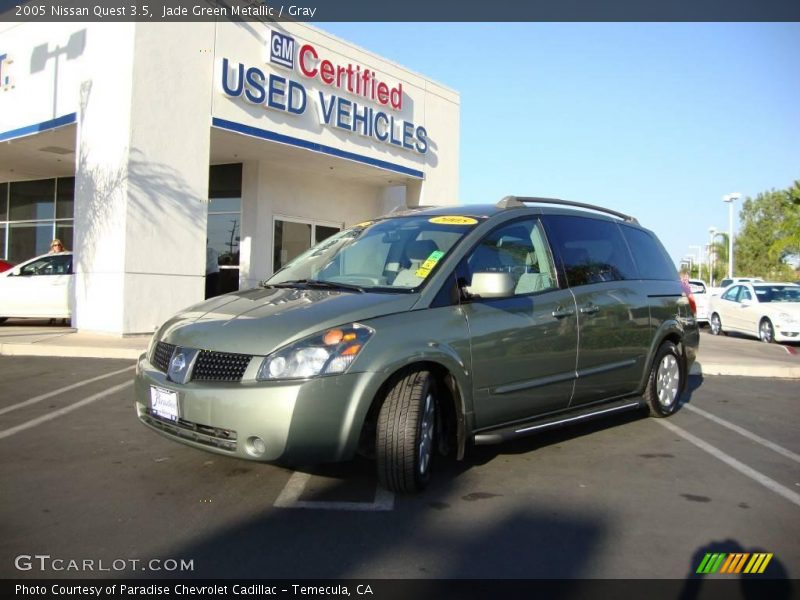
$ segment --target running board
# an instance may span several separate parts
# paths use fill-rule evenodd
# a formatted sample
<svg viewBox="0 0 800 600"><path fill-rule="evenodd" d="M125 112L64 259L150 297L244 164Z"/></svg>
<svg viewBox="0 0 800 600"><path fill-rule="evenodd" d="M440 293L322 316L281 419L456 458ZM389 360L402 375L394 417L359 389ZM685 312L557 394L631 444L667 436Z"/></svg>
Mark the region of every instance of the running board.
<svg viewBox="0 0 800 600"><path fill-rule="evenodd" d="M569 417L563 414L545 419L533 420L495 429L485 430L474 435L474 445L488 445L500 443L535 433L541 430L569 425L583 421L641 407L643 401L627 398L597 406L597 405L572 413Z"/></svg>

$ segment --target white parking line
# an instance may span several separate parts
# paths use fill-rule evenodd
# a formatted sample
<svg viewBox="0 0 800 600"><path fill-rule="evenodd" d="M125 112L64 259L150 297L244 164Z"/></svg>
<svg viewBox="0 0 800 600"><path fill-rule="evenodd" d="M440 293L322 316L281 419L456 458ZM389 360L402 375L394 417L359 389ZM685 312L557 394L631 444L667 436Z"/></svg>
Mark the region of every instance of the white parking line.
<svg viewBox="0 0 800 600"><path fill-rule="evenodd" d="M0 431L0 440L15 434L64 415L90 403L115 393L131 385L133 381L126 382L112 387L65 407L37 418L8 429Z"/></svg>
<svg viewBox="0 0 800 600"><path fill-rule="evenodd" d="M131 366L116 371L78 382L38 396L29 399L13 405L0 409L0 415L4 414L11 411L29 406L55 396L109 377L120 374L135 368L135 366Z"/></svg>
<svg viewBox="0 0 800 600"><path fill-rule="evenodd" d="M800 495L765 475L748 466L701 439L695 436L670 422L663 419L654 420L681 437L725 463L732 467L741 473L788 500L798 506L800 506Z"/></svg>
<svg viewBox="0 0 800 600"><path fill-rule="evenodd" d="M273 505L278 508L293 508L329 510L366 511L391 511L394 507L394 494L380 487L377 488L373 502L320 501L304 501L298 500L311 477L309 473L294 472Z"/></svg>
<svg viewBox="0 0 800 600"><path fill-rule="evenodd" d="M698 414L749 439L770 449L779 454L796 462L800 463L800 455L797 454L783 447L757 435L741 427L694 406L690 404L684 404L682 407Z"/></svg>

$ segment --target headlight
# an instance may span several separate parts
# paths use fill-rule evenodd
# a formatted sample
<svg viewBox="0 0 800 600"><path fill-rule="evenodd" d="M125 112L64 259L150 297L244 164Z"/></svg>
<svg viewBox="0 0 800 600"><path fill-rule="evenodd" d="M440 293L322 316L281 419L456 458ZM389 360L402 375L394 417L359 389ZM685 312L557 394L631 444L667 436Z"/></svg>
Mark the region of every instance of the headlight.
<svg viewBox="0 0 800 600"><path fill-rule="evenodd" d="M374 332L371 328L356 323L348 326L331 329L294 343L275 352L264 358L257 374L257 381L314 377L319 375L343 373L347 370Z"/></svg>
<svg viewBox="0 0 800 600"><path fill-rule="evenodd" d="M777 319L784 323L791 324L795 324L796 320L794 316L784 312L782 312L777 314Z"/></svg>

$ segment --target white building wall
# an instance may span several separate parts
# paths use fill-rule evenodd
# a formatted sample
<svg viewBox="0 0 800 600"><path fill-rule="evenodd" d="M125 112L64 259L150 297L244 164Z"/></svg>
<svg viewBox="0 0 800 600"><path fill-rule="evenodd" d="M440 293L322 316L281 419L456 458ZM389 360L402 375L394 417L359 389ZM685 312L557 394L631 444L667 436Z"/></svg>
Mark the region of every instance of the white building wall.
<svg viewBox="0 0 800 600"><path fill-rule="evenodd" d="M450 205L458 202L459 121L460 99L458 93L371 53L303 23L284 23L276 24L248 23L244 29L228 22L221 22L216 25L214 87L212 113L214 117L350 152L369 159L384 161L423 173L422 195L425 204ZM431 149L423 154L324 124L320 114L319 93L328 97L335 95L384 112L399 121L408 121L427 130ZM321 59L326 59L337 65L367 68L377 73L377 78L391 87L401 83L404 96L402 110L397 111L334 86L323 84L318 78L308 78L300 72L298 50L305 43L312 44ZM294 114L246 101L245 96L231 97L222 91L222 63L226 57L231 65L243 64L245 68L257 67L268 76L272 74L297 82L305 88L308 106L302 114ZM293 37L295 41L294 70L270 63L269 45L272 28Z"/></svg>
<svg viewBox="0 0 800 600"><path fill-rule="evenodd" d="M77 328L123 334L150 331L176 311L202 299L204 286L209 150L209 114L212 65L213 24L195 23L187 24L125 24L105 48L115 47L116 60L100 59L90 81L84 82L78 120L75 241L78 268L76 324Z"/></svg>
<svg viewBox="0 0 800 600"><path fill-rule="evenodd" d="M319 91L359 101L347 93L289 71L278 71L306 86L310 108L304 116L288 115L225 96L220 90L220 63L222 56L270 71L268 48L269 27L262 23L44 23L0 24L1 49L13 58L10 72L16 81L0 95L0 132L6 132L75 114L75 223L76 285L73 324L80 329L120 334L148 332L175 312L203 298L211 118L223 118L422 172L422 180L393 172L391 179L349 177L345 168L338 178L317 168L305 170L301 159L292 170L252 157L244 161L240 285L248 288L271 273L273 217L279 215L352 224L384 213L399 204L453 204L457 202L459 94L377 56L300 22L279 25L300 43L311 42L323 57L340 64L352 63L371 68L391 86L401 82L406 95L402 111L382 110L426 128L432 149L425 155L383 144L363 136L322 125L316 107ZM282 146L263 140L273 151Z"/></svg>

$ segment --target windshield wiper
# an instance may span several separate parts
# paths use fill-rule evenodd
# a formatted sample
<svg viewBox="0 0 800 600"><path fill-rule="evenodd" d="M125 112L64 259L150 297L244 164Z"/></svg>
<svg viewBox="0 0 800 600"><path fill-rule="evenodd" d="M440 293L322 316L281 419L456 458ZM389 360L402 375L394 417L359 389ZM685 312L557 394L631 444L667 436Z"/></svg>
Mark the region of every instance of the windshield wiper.
<svg viewBox="0 0 800 600"><path fill-rule="evenodd" d="M304 287L322 289L331 289L352 291L360 293L366 293L363 287L351 284L311 279L299 279L295 280L289 280L273 284L265 282L263 282L263 287L290 288Z"/></svg>

